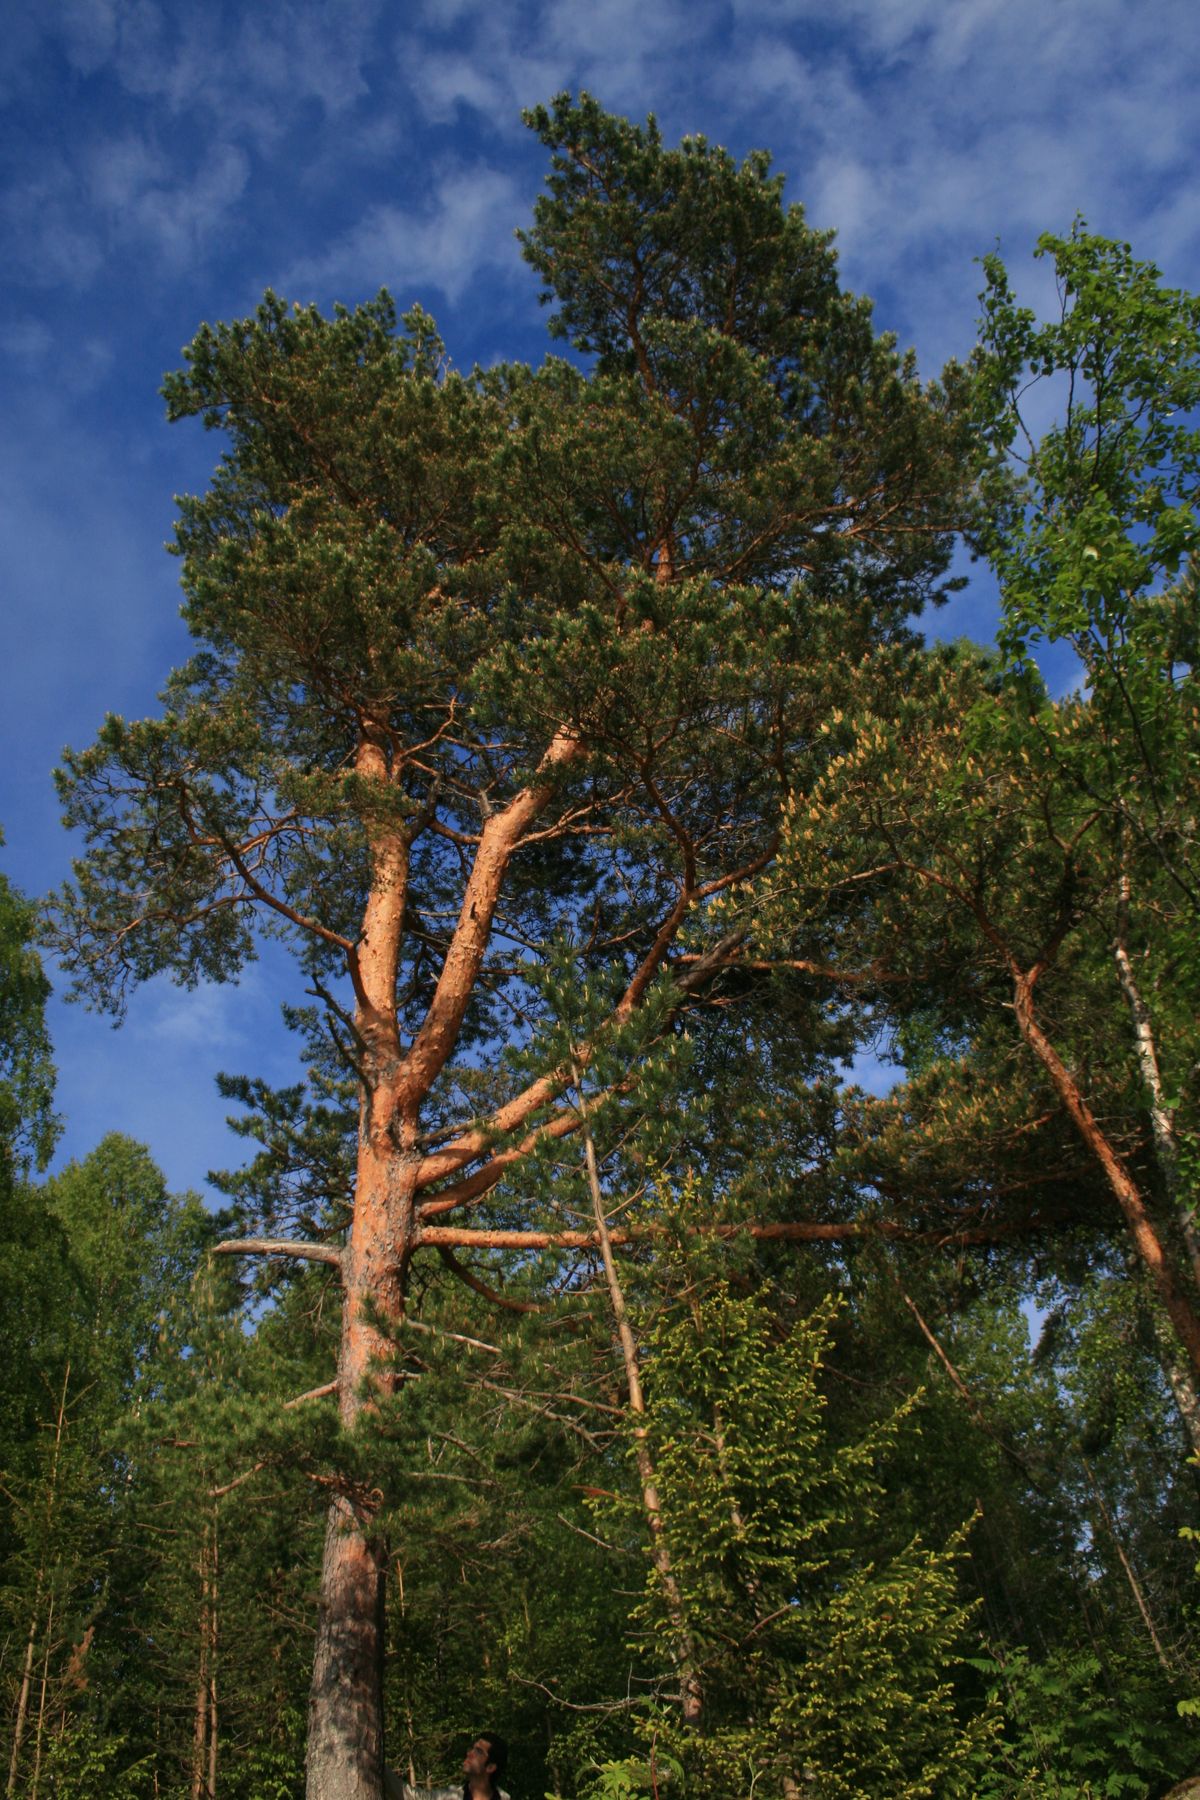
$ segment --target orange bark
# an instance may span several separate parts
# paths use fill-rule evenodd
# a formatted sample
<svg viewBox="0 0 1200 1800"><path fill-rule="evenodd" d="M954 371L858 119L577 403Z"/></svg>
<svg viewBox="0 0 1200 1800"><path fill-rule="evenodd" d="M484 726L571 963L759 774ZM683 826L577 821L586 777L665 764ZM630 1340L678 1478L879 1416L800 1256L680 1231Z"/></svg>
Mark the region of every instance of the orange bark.
<svg viewBox="0 0 1200 1800"><path fill-rule="evenodd" d="M456 926L424 1022L405 1054L397 1028L396 983L402 940L410 842L402 827L380 829L372 844L372 882L351 967L357 1002L355 1025L364 1056L354 1208L348 1240L340 1256L344 1309L336 1380L341 1420L349 1430L378 1402L392 1354L391 1329L403 1318L407 1268L416 1239L417 1127L422 1103L453 1050L479 974L509 864L522 836L554 794L553 772L581 753L580 740L561 729L546 749L536 779L484 825ZM382 1626L388 1547L373 1527L370 1506L343 1493L333 1500L327 1522L313 1679L310 1694L307 1769L307 1800L380 1800L383 1779ZM382 747L368 736L356 759L356 772L387 787L395 779Z"/></svg>
<svg viewBox="0 0 1200 1800"><path fill-rule="evenodd" d="M1081 1090L1039 1025L1033 1002L1034 973L1018 975L1014 983L1014 1009L1023 1037L1045 1070L1067 1114L1100 1167L1124 1217L1138 1255L1147 1270L1157 1294L1188 1357L1194 1379L1200 1376L1200 1321L1179 1284L1142 1195L1086 1101Z"/></svg>

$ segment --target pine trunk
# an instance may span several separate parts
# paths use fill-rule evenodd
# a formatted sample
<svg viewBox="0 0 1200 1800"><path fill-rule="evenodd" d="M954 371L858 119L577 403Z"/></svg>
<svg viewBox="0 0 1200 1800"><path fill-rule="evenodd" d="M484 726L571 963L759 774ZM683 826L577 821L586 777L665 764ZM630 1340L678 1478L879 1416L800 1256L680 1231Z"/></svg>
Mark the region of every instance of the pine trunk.
<svg viewBox="0 0 1200 1800"><path fill-rule="evenodd" d="M383 1779L382 1644L385 1557L380 1546L367 1538L349 1501L340 1497L331 1505L327 1521L316 1653L310 1694L306 1800L381 1800Z"/></svg>
<svg viewBox="0 0 1200 1800"><path fill-rule="evenodd" d="M385 825L372 844L373 877L353 966L357 1002L353 1034L362 1055L358 1161L352 1226L342 1261L343 1314L337 1378L341 1423L350 1431L393 1385L388 1370L394 1351L387 1330L402 1321L408 1263L415 1237L418 1174L417 1121L424 1101L454 1047L486 950L496 906L513 849L553 792L546 782L526 787L485 822L454 930L424 1022L402 1055L397 1019L396 986L407 893L409 836ZM384 1760L382 1692L385 1587L389 1553L373 1524L378 1499L343 1487L331 1506L327 1524L309 1715L306 1800L382 1800ZM386 793L402 772L403 763L390 761L387 730L369 722L354 761L358 776ZM580 754L580 740L563 728L552 738L539 767L546 774Z"/></svg>
<svg viewBox="0 0 1200 1800"><path fill-rule="evenodd" d="M383 1792L383 1665L387 1546L372 1528L372 1498L344 1490L332 1502L327 1519L314 1666L310 1693L307 1750L307 1800L380 1800ZM398 1249L411 1226L413 1161L396 1152L394 1145L373 1143L370 1109L365 1106L354 1219L346 1260L342 1339L337 1373L342 1424L350 1430L375 1404L393 1348L372 1319L400 1320L403 1308L402 1267Z"/></svg>

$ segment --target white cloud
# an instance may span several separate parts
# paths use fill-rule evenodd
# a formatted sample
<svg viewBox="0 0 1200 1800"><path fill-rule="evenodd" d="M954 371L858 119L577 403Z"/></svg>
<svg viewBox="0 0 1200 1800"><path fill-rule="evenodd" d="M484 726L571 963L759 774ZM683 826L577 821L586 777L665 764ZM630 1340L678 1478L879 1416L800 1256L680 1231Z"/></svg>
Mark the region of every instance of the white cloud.
<svg viewBox="0 0 1200 1800"><path fill-rule="evenodd" d="M267 993L256 964L250 964L235 983L200 982L195 988L180 987L165 976L153 978L147 985L125 1029L152 1052L173 1054L198 1049L203 1050L207 1064L231 1053L243 1052L252 1044L257 1023L265 1007L276 1004Z"/></svg>
<svg viewBox="0 0 1200 1800"><path fill-rule="evenodd" d="M116 47L118 15L117 0L61 0L57 13L57 23L66 57L73 71L84 76L92 75L110 60Z"/></svg>
<svg viewBox="0 0 1200 1800"><path fill-rule="evenodd" d="M47 164L29 184L12 189L4 201L9 272L31 286L86 286L114 253L140 252L129 273L148 283L163 272L175 272L202 255L243 197L249 177L249 159L241 147L219 142L207 147L192 170L186 170L136 132L97 141L79 152L74 168L62 162Z"/></svg>
<svg viewBox="0 0 1200 1800"><path fill-rule="evenodd" d="M109 1021L53 998L50 1009L59 1072L58 1099L67 1129L54 1164L87 1154L106 1132L119 1131L147 1144L173 1189L202 1186L206 1170L239 1166L254 1148L230 1134L225 1119L235 1108L215 1091L218 1070L251 1071L278 1082L296 1079L295 1046L280 1030L278 1008L282 993L296 990L264 980L255 964L237 985L180 990L159 976L131 997L126 1024L114 1032Z"/></svg>
<svg viewBox="0 0 1200 1800"><path fill-rule="evenodd" d="M142 243L154 258L174 267L185 266L208 246L244 194L249 174L249 162L244 150L229 144L217 144L203 159L193 175L180 181L167 166L156 170L149 164L141 174L135 173L126 198L113 207L109 222L116 241Z"/></svg>
<svg viewBox="0 0 1200 1800"><path fill-rule="evenodd" d="M497 75L494 65L483 68L475 58L441 52L422 57L418 87L419 101L427 117L440 123L452 118L460 103L492 116L498 115L511 98L507 81Z"/></svg>
<svg viewBox="0 0 1200 1800"><path fill-rule="evenodd" d="M714 0L606 0L585 6L577 0L541 0L541 4L490 4L485 0L433 0L424 10L424 24L450 41L433 45L428 28L406 31L397 55L416 103L430 119L445 121L459 105L477 111L502 133L517 133L521 109L543 101L564 88L589 88L608 105L642 112L665 109L685 70L697 67L697 53L722 15Z"/></svg>
<svg viewBox="0 0 1200 1800"><path fill-rule="evenodd" d="M905 307L900 329L918 339L926 364L967 346L980 274L971 260L1001 240L1003 251L1023 266L1039 231L1066 229L1081 210L1098 231L1131 238L1136 250L1193 282L1200 249L1200 201L1189 175L1196 156L1195 57L1164 55L1164 43L1194 40L1194 22L1185 0L1166 0L1157 8L1131 8L1121 0L913 0L845 0L833 14L823 0L735 0L737 23L726 58L712 71L708 88L723 114L772 150L816 224L836 227L847 280L866 289L889 288Z"/></svg>
<svg viewBox="0 0 1200 1800"><path fill-rule="evenodd" d="M166 11L152 0L75 0L61 27L67 53L73 60L90 54L91 71L106 64L127 92L178 113L201 112L220 120L223 136L242 129L269 140L305 102L316 101L327 115L338 115L367 95L366 64L379 11L379 0L336 0L322 7L303 0L280 0L270 8L243 8L233 5Z"/></svg>
<svg viewBox="0 0 1200 1800"><path fill-rule="evenodd" d="M373 206L324 254L295 262L279 283L283 291L299 299L350 298L388 286L404 304L412 291L436 287L453 303L487 270L516 269L518 259L512 231L526 210L512 177L485 164L447 169L435 180L429 203L419 211L392 205Z"/></svg>
<svg viewBox="0 0 1200 1800"><path fill-rule="evenodd" d="M370 95L367 72L382 0L281 0L270 8L244 8L230 1L201 8L169 8L155 0L60 0L0 51L10 87L63 59L75 78L71 93L81 105L61 148L25 157L26 179L12 183L2 203L9 239L1 252L17 278L37 286L88 285L118 256L137 248L147 252L139 277L152 281L158 269L180 270L205 252L246 193L251 171L250 150L271 156L287 133L317 118L352 121Z"/></svg>

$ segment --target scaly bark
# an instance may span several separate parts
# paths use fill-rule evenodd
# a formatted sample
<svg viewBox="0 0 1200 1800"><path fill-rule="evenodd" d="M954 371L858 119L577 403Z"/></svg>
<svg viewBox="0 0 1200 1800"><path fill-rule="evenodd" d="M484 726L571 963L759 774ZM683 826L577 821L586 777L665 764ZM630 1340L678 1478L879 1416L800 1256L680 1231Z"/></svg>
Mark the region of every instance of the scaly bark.
<svg viewBox="0 0 1200 1800"><path fill-rule="evenodd" d="M343 1313L337 1377L341 1422L350 1431L376 1404L392 1353L391 1333L403 1318L408 1266L415 1243L419 1119L423 1103L454 1048L485 956L495 912L513 853L554 792L555 771L581 753L577 737L560 729L542 757L537 778L485 822L450 943L426 1015L406 1054L401 1050L395 996L411 839L403 827L380 829L372 846L372 883L351 968L356 997L355 1031L364 1055L354 1209L347 1245L342 1253ZM381 1800L384 1764L382 1690L383 1628L388 1546L374 1529L372 1500L345 1492L334 1498L327 1521L309 1715L306 1800ZM387 789L397 779L379 732L365 737L356 759L356 774Z"/></svg>

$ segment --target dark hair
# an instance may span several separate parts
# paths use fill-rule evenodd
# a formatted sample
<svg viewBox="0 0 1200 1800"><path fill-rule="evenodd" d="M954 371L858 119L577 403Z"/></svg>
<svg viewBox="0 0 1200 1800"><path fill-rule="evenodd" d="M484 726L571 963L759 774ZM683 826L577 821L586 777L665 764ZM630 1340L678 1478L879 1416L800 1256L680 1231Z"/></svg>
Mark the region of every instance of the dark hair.
<svg viewBox="0 0 1200 1800"><path fill-rule="evenodd" d="M497 1779L503 1774L507 1761L508 1747L505 1739L497 1733L485 1730L479 1733L478 1737L489 1745L489 1762L493 1764Z"/></svg>

